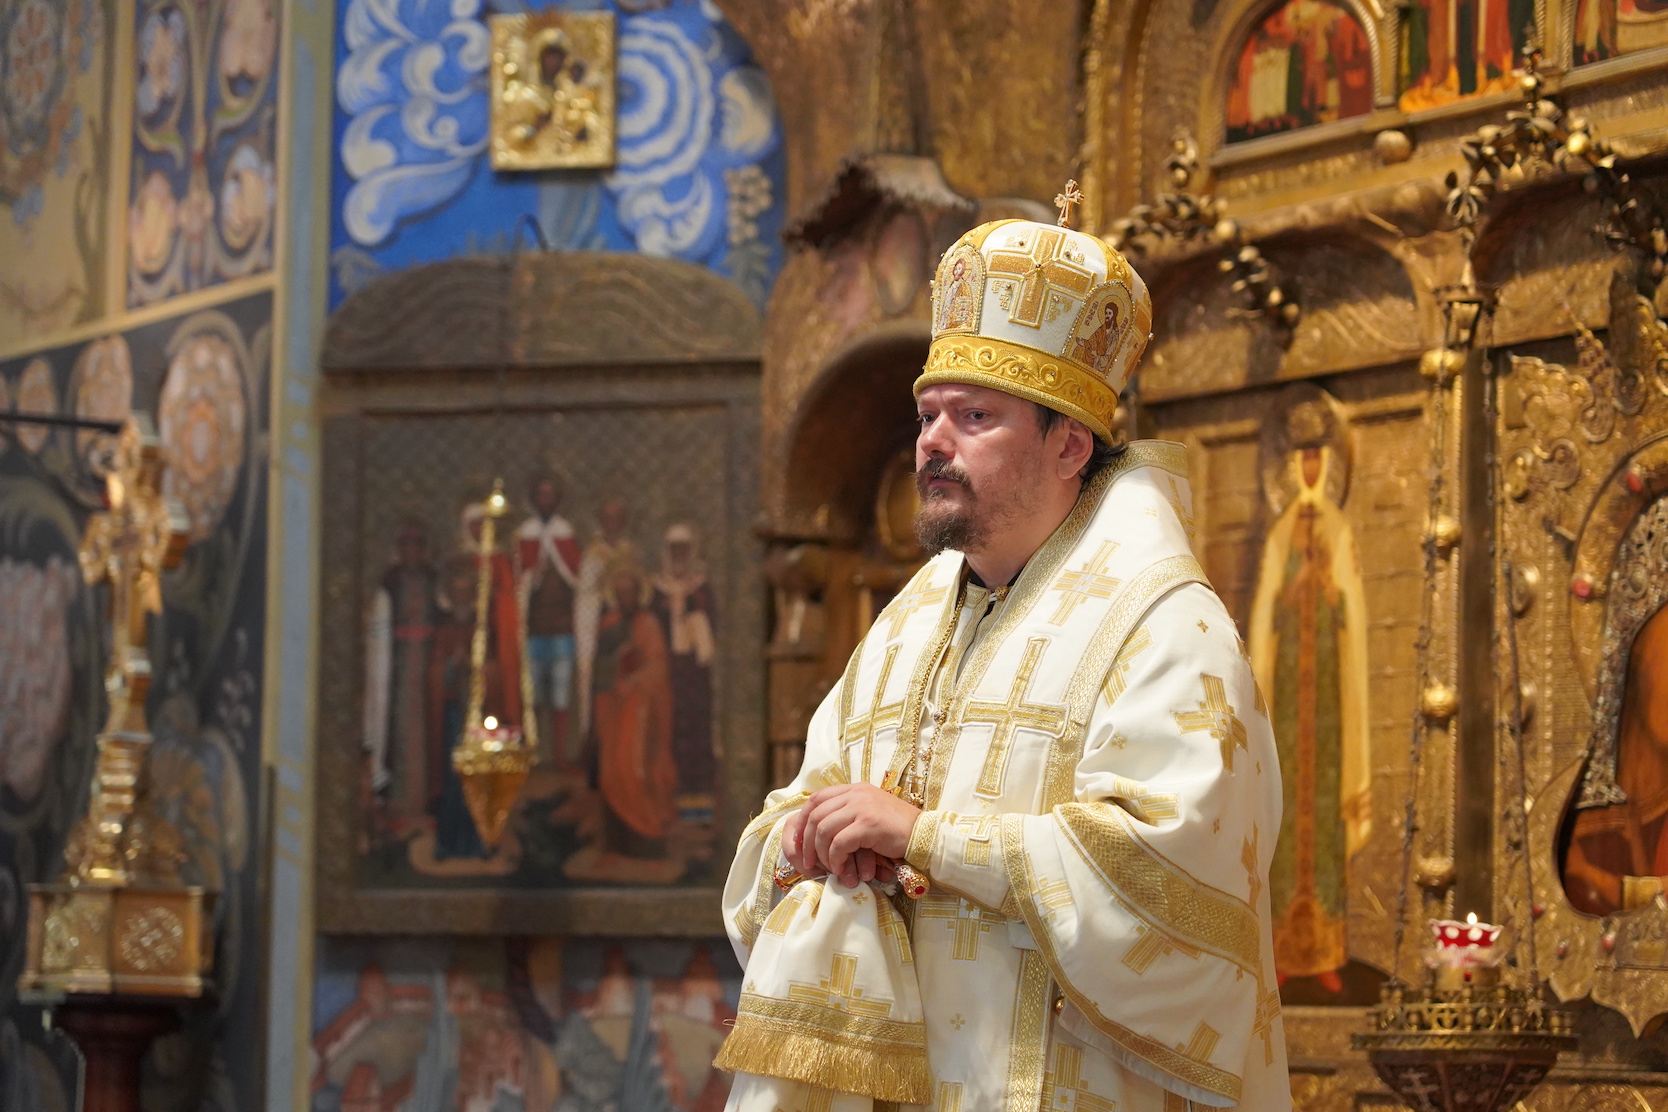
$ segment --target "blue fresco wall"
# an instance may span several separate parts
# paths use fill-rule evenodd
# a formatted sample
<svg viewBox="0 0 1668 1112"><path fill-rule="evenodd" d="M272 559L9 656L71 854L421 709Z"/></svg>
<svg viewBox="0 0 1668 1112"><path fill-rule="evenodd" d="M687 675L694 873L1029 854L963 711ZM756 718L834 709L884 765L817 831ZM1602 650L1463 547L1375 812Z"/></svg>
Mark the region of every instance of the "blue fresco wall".
<svg viewBox="0 0 1668 1112"><path fill-rule="evenodd" d="M765 74L711 0L576 0L556 5L508 0L489 7L483 0L342 0L337 44L335 137L333 162L330 306L381 272L466 254L535 248L537 239L525 225L531 219L551 250L634 251L701 264L731 279L762 306L781 263L784 181L780 123ZM608 171L494 172L488 160L489 13L552 8L612 10L618 20L618 162Z"/></svg>

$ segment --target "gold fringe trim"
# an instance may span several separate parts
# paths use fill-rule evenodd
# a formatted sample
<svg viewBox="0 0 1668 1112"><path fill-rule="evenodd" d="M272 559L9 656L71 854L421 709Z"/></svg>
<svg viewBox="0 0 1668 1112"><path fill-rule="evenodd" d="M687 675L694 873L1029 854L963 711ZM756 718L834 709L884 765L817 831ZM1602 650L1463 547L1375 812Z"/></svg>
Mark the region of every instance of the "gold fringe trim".
<svg viewBox="0 0 1668 1112"><path fill-rule="evenodd" d="M713 1063L721 1069L802 1082L819 1087L904 1104L930 1104L933 1098L933 1086L924 1046L854 1046L815 1033L785 1030L775 1023L742 1013L720 1049Z"/></svg>

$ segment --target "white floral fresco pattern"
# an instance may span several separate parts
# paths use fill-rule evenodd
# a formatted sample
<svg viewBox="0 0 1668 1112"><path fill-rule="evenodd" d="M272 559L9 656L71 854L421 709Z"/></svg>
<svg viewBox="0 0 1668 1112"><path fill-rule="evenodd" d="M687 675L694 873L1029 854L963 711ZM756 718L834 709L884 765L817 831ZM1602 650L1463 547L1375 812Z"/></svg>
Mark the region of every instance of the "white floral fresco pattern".
<svg viewBox="0 0 1668 1112"><path fill-rule="evenodd" d="M331 305L383 271L473 252L502 252L528 246L529 237L548 249L636 251L705 265L732 279L762 305L781 261L783 174L779 121L767 79L714 5L698 0L610 3L618 19L617 74L619 97L617 164L608 172L574 171L530 175L494 173L487 164L489 39L484 0L348 0L343 8L336 87L338 113ZM530 223L537 236L520 235Z"/></svg>
<svg viewBox="0 0 1668 1112"><path fill-rule="evenodd" d="M33 803L41 789L50 755L67 731L71 682L66 611L80 589L80 569L53 555L44 566L0 556L0 783L25 804Z"/></svg>

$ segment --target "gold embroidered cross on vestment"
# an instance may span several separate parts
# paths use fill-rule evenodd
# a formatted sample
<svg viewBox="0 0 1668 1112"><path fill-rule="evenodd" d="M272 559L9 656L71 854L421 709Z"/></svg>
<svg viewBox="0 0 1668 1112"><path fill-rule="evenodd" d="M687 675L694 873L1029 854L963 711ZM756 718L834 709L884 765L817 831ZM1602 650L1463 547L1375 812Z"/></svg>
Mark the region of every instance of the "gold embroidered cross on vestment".
<svg viewBox="0 0 1668 1112"><path fill-rule="evenodd" d="M789 999L795 1002L812 1004L848 1014L873 1018L889 1018L892 1008L891 1002L865 999L862 990L854 987L858 960L856 955L836 952L833 957L830 978L820 980L816 985L799 982L789 982Z"/></svg>
<svg viewBox="0 0 1668 1112"><path fill-rule="evenodd" d="M1233 752L1235 748L1248 749L1247 733L1233 706L1227 702L1224 681L1217 676L1201 675L1206 698L1197 704L1198 711L1174 712L1175 721L1183 733L1208 730L1212 739L1220 743L1223 764L1228 771L1233 772Z"/></svg>
<svg viewBox="0 0 1668 1112"><path fill-rule="evenodd" d="M1043 1112L1115 1112L1116 1104L1089 1091L1082 1076L1082 1049L1063 1043L1056 1046L1054 1068L1045 1075L1041 1106Z"/></svg>
<svg viewBox="0 0 1668 1112"><path fill-rule="evenodd" d="M1037 328L1042 326L1045 306L1050 293L1064 293L1079 299L1087 297L1095 282L1095 275L1079 263L1066 257L1071 250L1071 241L1062 230L1041 228L1026 233L1034 237L1028 249L1022 239L1017 250L1000 250L990 253L986 269L991 276L1003 276L1018 280L1018 288L1010 310L1009 322Z"/></svg>
<svg viewBox="0 0 1668 1112"><path fill-rule="evenodd" d="M1005 702L969 702L961 715L962 723L989 723L995 727L975 793L988 798L1000 797L1007 763L1019 728L1032 729L1053 738L1061 737L1066 726L1069 708L1063 704L1030 703L1026 701L1042 654L1050 642L1045 638L1034 638L1029 641L1008 697Z"/></svg>
<svg viewBox="0 0 1668 1112"><path fill-rule="evenodd" d="M916 910L916 921L942 921L953 931L952 960L977 961L981 936L990 932L992 928L1007 922L1003 918L967 900L947 895L936 895L921 900Z"/></svg>
<svg viewBox="0 0 1668 1112"><path fill-rule="evenodd" d="M903 698L888 704L882 704L900 648L898 644L887 648L869 711L850 719L846 724L843 744L848 746L858 741L862 742L859 776L866 779L870 771L876 734L882 728L899 725L902 720L905 703Z"/></svg>
<svg viewBox="0 0 1668 1112"><path fill-rule="evenodd" d="M1062 594L1059 605L1049 624L1063 625L1074 612L1077 606L1092 599L1109 599L1121 584L1120 580L1105 574L1108 562L1119 547L1117 543L1109 541L1101 544L1095 555L1082 568L1063 571L1049 590Z"/></svg>
<svg viewBox="0 0 1668 1112"><path fill-rule="evenodd" d="M1254 1020L1253 1033L1262 1039L1265 1053L1265 1065L1272 1065L1274 1057L1273 1043L1274 1023L1281 1013L1280 999L1278 989L1271 989L1265 993L1260 991Z"/></svg>
<svg viewBox="0 0 1668 1112"><path fill-rule="evenodd" d="M1153 928L1141 926L1136 940L1125 953L1120 962L1139 976L1143 976L1159 957L1178 951L1195 960L1202 954L1200 950Z"/></svg>
<svg viewBox="0 0 1668 1112"><path fill-rule="evenodd" d="M931 587L926 581L921 581L893 599L881 617L889 622L888 640L896 639L900 634L904 625L917 610L942 603L947 595L947 587Z"/></svg>
<svg viewBox="0 0 1668 1112"><path fill-rule="evenodd" d="M991 862L991 842L993 829L1000 823L1000 817L995 815L982 815L958 818L955 824L958 829L963 829L967 831L963 855L963 865L986 868Z"/></svg>

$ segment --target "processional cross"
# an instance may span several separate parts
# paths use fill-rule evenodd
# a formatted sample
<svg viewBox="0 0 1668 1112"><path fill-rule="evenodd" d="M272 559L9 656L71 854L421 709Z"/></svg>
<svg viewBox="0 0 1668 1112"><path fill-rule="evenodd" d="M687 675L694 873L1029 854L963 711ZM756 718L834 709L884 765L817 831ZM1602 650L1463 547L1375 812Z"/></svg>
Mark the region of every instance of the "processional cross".
<svg viewBox="0 0 1668 1112"><path fill-rule="evenodd" d="M161 494L163 464L160 440L148 417L136 414L127 419L117 437L105 480L105 509L89 518L77 555L84 579L91 586L103 583L108 587L112 650L105 680L110 712L99 738L99 755L88 814L72 835L66 857L71 870L84 880L115 884L127 882L132 851L123 846L140 788L140 775L150 738L145 705L153 674L148 652L149 616L162 611L161 572L179 564L188 540L189 520L178 504ZM162 859L175 855L172 848L154 844ZM159 841L167 841L160 826L153 832Z"/></svg>

